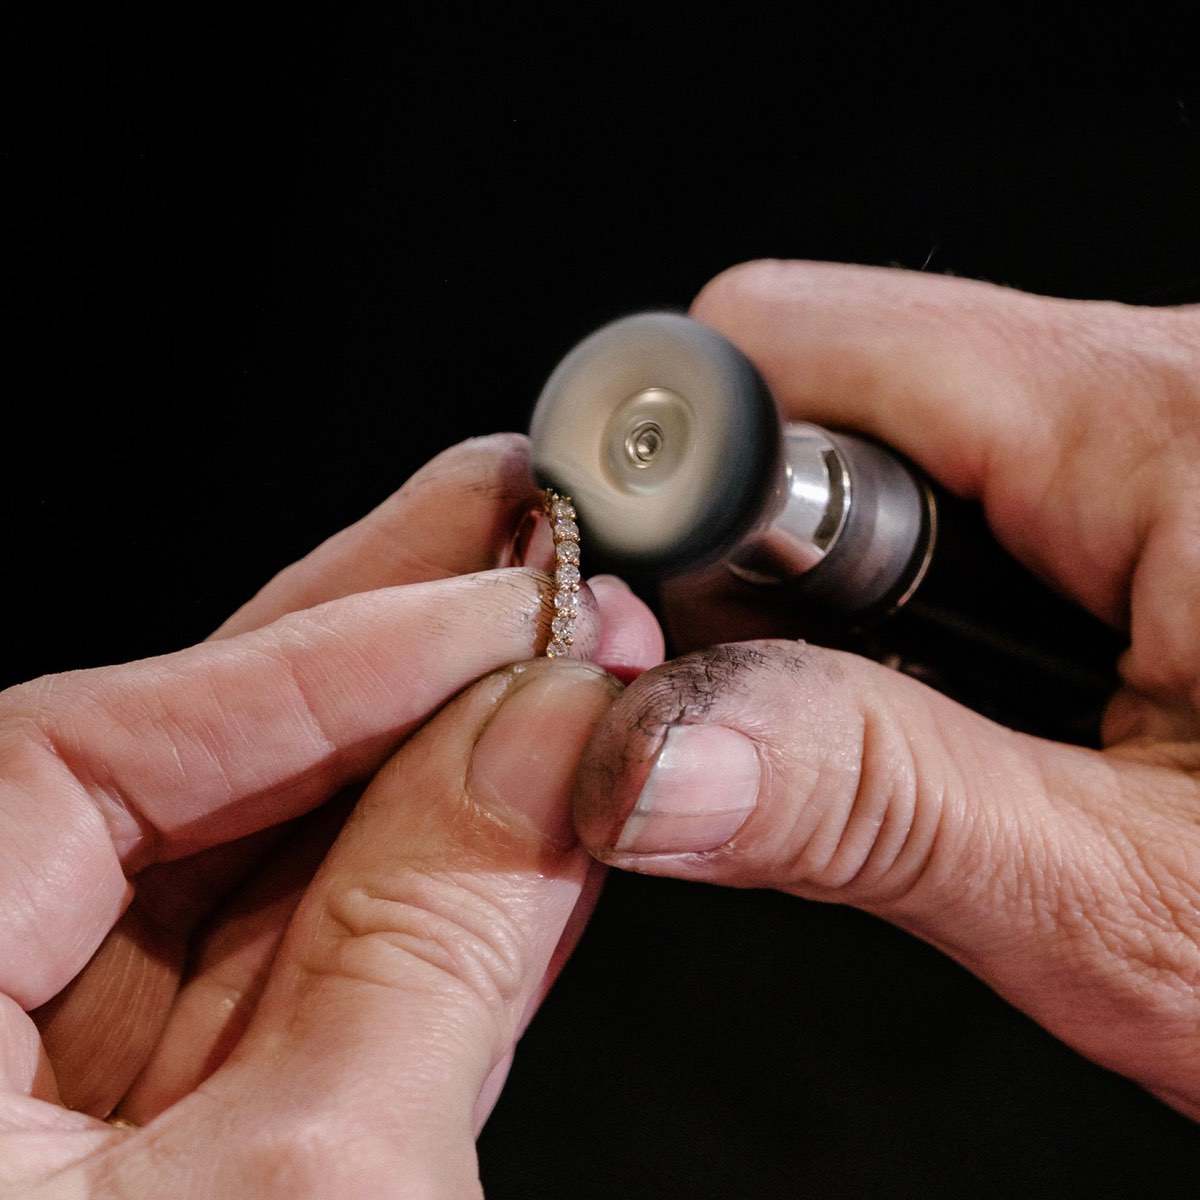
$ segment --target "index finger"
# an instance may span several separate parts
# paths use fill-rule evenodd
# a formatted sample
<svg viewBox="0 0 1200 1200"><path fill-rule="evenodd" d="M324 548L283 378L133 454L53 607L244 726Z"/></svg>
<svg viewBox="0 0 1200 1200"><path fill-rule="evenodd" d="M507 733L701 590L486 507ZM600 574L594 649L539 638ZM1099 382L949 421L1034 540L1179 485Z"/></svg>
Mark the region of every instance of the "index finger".
<svg viewBox="0 0 1200 1200"><path fill-rule="evenodd" d="M264 629L133 664L50 677L11 689L0 698L0 894L6 902L0 929L0 990L30 1009L52 996L83 966L128 901L127 872L249 834L307 811L346 783L369 774L397 741L476 677L538 653L547 640L547 581L535 571L512 569L355 595L286 617ZM598 639L599 612L587 586L582 587L575 653L586 655Z"/></svg>
<svg viewBox="0 0 1200 1200"><path fill-rule="evenodd" d="M1183 464L1184 441L1172 447L1169 430L1186 427L1190 409L1182 380L1200 364L1200 350L1185 311L1046 298L982 282L890 269L819 263L763 261L736 266L710 281L693 304L693 316L723 332L752 359L787 416L867 432L903 452L956 493L982 500L994 533L1017 556L1064 587L1101 617L1119 622L1128 601L1128 587L1145 530L1163 513L1163 476ZM1162 470L1144 470L1150 460L1161 463Z"/></svg>

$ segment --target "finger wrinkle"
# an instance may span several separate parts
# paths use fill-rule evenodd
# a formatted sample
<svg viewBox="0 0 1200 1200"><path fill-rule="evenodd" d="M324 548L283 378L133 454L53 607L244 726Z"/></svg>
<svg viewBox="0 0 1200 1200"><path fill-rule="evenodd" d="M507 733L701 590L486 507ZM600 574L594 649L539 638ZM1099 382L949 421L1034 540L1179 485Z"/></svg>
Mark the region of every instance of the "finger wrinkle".
<svg viewBox="0 0 1200 1200"><path fill-rule="evenodd" d="M469 440L443 452L415 474L374 512L358 523L365 530L378 523L389 538L397 543L410 525L424 537L438 537L438 546L454 545L455 539L441 536L448 528L464 526L475 529L483 518L493 529L511 522L514 507L535 501L540 494L530 472L528 442L524 435L498 434Z"/></svg>
<svg viewBox="0 0 1200 1200"><path fill-rule="evenodd" d="M89 684L91 672L79 671L43 677L8 690L3 696L5 731L42 758L33 764L35 775L64 773L69 780L66 787L56 782L57 794L82 796L101 820L119 857L138 847L155 848L159 834L107 768L103 768L86 748L88 740L81 727L87 723L87 710L92 707L102 716L105 711ZM11 750L6 755L6 778L19 755ZM177 750L175 757L181 783L185 777ZM31 796L41 791L36 785L27 789ZM133 700L131 693L123 698Z"/></svg>
<svg viewBox="0 0 1200 1200"><path fill-rule="evenodd" d="M848 894L864 883L886 879L895 861L895 853L905 845L914 825L916 772L908 752L909 770L898 765L897 758L906 742L897 736L888 719L869 710L864 713L858 737L856 777L849 804L827 804L825 818L811 836L803 842L796 878L807 879L820 886ZM888 847L881 837L890 819L906 825L908 832L898 848ZM920 878L919 864L913 875Z"/></svg>
<svg viewBox="0 0 1200 1200"><path fill-rule="evenodd" d="M159 850L162 840L161 832L109 770L99 772L93 757L63 736L51 723L38 726L38 733L46 751L57 765L69 776L79 793L87 797L102 822L118 858L124 864L134 857L150 862ZM182 779L183 769L177 746L171 746Z"/></svg>
<svg viewBox="0 0 1200 1200"><path fill-rule="evenodd" d="M104 811L53 753L33 736L16 745L5 746L3 789L0 793L0 877L11 900L6 928L0 930L0 986L27 1008L39 1006L60 990L83 967L129 900L130 890L121 868ZM75 899L65 908L59 898L69 892ZM37 813L40 820L29 821L30 812Z"/></svg>
<svg viewBox="0 0 1200 1200"><path fill-rule="evenodd" d="M304 658L314 653L323 654L328 650L325 645L312 646L304 636L304 623L310 620L319 629L320 641L339 644L339 660L348 674L364 677L367 692L378 692L385 686L385 682L358 645L351 640L335 625L323 620L318 616L307 617L300 615L297 626L281 628L280 652L277 657L264 653L264 658L275 663L282 671L286 685L298 702L298 710L316 756L334 770L342 752L335 732L322 712L317 693L304 668ZM299 635L302 654L297 655L294 645L289 644L290 638Z"/></svg>
<svg viewBox="0 0 1200 1200"><path fill-rule="evenodd" d="M314 939L301 965L307 974L368 983L403 991L416 988L465 1000L495 1032L495 1047L510 1043L516 1000L525 987L529 946L501 900L483 888L467 884L458 872L428 870L408 863L396 873L329 889L323 902L324 935Z"/></svg>

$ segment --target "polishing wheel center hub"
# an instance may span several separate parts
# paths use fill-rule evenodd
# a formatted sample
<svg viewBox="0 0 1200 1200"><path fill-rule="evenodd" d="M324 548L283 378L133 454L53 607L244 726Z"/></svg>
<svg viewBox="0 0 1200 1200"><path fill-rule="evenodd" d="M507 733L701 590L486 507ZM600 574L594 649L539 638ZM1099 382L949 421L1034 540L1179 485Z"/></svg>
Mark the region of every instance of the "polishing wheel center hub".
<svg viewBox="0 0 1200 1200"><path fill-rule="evenodd" d="M640 492L657 489L669 481L683 462L694 422L690 406L682 396L666 387L652 386L639 390L618 406L608 424L604 438L606 448L605 463L610 480L621 490Z"/></svg>

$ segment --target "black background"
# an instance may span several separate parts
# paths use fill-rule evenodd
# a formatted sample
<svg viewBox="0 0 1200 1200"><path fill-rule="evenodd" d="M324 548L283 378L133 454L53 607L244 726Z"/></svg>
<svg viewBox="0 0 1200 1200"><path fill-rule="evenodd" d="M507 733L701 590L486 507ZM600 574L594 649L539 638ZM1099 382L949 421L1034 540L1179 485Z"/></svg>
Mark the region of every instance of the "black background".
<svg viewBox="0 0 1200 1200"><path fill-rule="evenodd" d="M6 639L2 681L166 651L201 638L268 576L380 500L435 451L470 434L523 426L542 379L565 347L602 320L641 307L685 304L712 273L748 256L811 257L951 271L1049 293L1156 303L1200 299L1200 101L1182 26L1133 17L945 19L896 5L833 13L682 10L655 24L641 10L519 20L505 5L478 11L442 5L401 9L388 24L326 18L70 25L40 35L16 114L29 139L9 151L9 381L3 403ZM613 879L581 949L523 1043L509 1086L480 1142L489 1197L1181 1196L1194 1194L1200 1142L1195 1129L1126 1083L1081 1061L935 953L860 914L779 897L628 878Z"/></svg>

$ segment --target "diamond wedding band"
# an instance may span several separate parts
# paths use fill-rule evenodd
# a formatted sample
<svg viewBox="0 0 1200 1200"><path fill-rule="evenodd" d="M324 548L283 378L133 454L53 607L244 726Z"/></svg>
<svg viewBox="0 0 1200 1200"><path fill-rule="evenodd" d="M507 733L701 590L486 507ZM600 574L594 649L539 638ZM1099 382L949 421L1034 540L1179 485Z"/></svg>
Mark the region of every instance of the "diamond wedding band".
<svg viewBox="0 0 1200 1200"><path fill-rule="evenodd" d="M575 624L579 609L579 591L581 582L579 532L575 519L577 515L569 496L563 496L551 489L545 489L545 510L551 521L555 552L554 592L552 599L551 639L546 650L546 657L554 658L566 655L574 640Z"/></svg>

